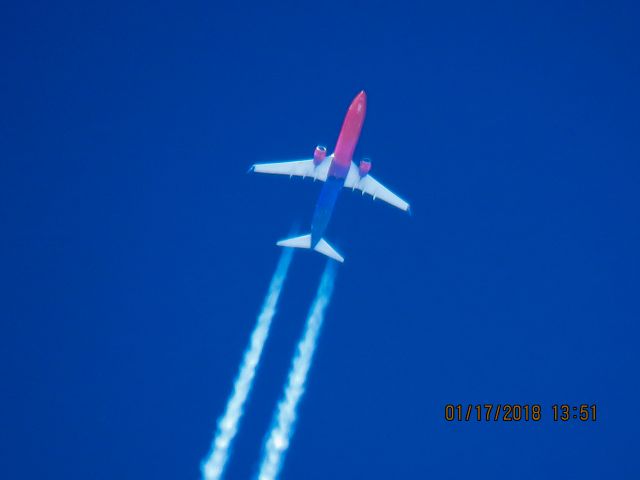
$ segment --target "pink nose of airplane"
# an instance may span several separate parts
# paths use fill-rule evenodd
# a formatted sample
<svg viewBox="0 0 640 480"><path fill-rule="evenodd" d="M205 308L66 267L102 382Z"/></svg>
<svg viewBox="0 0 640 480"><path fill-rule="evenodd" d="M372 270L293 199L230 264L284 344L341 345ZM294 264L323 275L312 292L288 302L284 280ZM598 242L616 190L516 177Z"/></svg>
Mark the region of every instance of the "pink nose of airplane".
<svg viewBox="0 0 640 480"><path fill-rule="evenodd" d="M366 110L366 102L367 98L366 93L363 89L355 98L353 102L352 101L352 106L355 106L357 113L358 113L362 112Z"/></svg>
<svg viewBox="0 0 640 480"><path fill-rule="evenodd" d="M366 94L363 89L353 100L346 114L340 134L337 141L334 153L334 159L331 167L330 174L343 179L347 173L352 160L354 150L359 138L366 113Z"/></svg>

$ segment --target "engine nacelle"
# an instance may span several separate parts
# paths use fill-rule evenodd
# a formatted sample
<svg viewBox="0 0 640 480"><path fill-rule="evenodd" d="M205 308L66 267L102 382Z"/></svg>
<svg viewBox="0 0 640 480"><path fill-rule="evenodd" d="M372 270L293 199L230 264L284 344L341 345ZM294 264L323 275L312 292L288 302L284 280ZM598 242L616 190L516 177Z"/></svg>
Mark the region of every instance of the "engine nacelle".
<svg viewBox="0 0 640 480"><path fill-rule="evenodd" d="M325 146L319 145L315 148L313 162L316 166L322 163L326 157L326 154L327 150Z"/></svg>
<svg viewBox="0 0 640 480"><path fill-rule="evenodd" d="M370 159L366 158L360 161L359 166L359 171L360 177L364 177L365 176L370 172L372 165L372 163Z"/></svg>

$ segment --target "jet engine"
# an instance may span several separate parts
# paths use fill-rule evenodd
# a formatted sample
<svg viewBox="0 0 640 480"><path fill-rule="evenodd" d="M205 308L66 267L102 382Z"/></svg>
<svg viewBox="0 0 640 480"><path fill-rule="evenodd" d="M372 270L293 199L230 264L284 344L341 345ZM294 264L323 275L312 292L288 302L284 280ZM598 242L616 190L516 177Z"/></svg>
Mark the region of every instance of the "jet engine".
<svg viewBox="0 0 640 480"><path fill-rule="evenodd" d="M323 162L326 157L326 154L327 150L325 146L319 145L315 148L313 162L315 166L316 166Z"/></svg>
<svg viewBox="0 0 640 480"><path fill-rule="evenodd" d="M360 160L359 167L359 171L360 177L363 177L367 175L370 171L372 166L371 160L367 158Z"/></svg>

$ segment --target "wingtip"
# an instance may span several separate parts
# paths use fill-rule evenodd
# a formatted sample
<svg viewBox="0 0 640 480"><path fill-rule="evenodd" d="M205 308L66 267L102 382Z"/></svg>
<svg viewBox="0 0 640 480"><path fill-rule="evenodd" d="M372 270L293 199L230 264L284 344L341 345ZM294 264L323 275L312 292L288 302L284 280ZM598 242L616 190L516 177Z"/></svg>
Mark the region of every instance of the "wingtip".
<svg viewBox="0 0 640 480"><path fill-rule="evenodd" d="M252 173L255 169L255 164L254 164L252 165L251 165L247 171L247 173Z"/></svg>

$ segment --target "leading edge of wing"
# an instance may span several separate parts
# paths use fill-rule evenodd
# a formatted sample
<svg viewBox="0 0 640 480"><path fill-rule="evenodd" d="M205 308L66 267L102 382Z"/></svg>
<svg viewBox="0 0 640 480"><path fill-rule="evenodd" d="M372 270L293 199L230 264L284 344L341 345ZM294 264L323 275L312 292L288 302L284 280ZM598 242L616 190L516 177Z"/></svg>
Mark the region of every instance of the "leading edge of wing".
<svg viewBox="0 0 640 480"><path fill-rule="evenodd" d="M360 178L359 170L357 166L352 162L351 166L344 184L345 188L357 189L372 196L374 200L380 199L393 206L411 214L410 204L387 188L369 174Z"/></svg>
<svg viewBox="0 0 640 480"><path fill-rule="evenodd" d="M316 166L312 160L314 159L293 161L255 164L248 170L251 172L294 176L298 176L303 178L310 177L318 180L325 181L327 177L332 156L325 158L323 162Z"/></svg>

